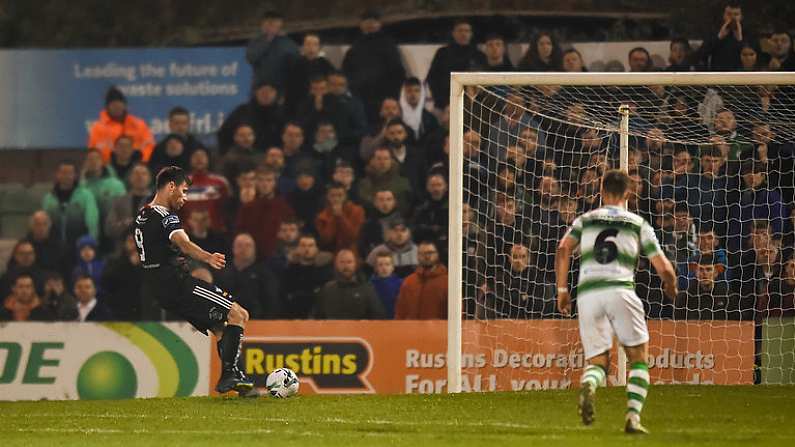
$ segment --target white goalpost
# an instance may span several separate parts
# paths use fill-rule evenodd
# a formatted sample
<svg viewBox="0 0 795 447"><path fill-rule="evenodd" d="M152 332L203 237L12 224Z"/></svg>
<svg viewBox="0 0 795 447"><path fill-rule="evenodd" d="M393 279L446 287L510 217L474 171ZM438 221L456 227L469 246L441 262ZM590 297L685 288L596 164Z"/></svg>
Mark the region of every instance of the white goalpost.
<svg viewBox="0 0 795 447"><path fill-rule="evenodd" d="M502 391L575 387L584 363L575 319L565 319L555 311L553 253L549 252L573 216L598 206L598 179L605 168L618 167L634 177L636 190L627 207L650 221L678 272L681 294L673 304L663 301L660 283L643 259L634 259L639 268L636 290L645 304L651 337L649 362L654 383L795 383L795 313L790 292L795 282L792 242L795 148L795 73L736 73L656 72L652 73L455 73L451 74L449 154L449 246L447 392ZM625 384L626 356L614 347L610 384ZM569 284L576 295L576 258Z"/></svg>

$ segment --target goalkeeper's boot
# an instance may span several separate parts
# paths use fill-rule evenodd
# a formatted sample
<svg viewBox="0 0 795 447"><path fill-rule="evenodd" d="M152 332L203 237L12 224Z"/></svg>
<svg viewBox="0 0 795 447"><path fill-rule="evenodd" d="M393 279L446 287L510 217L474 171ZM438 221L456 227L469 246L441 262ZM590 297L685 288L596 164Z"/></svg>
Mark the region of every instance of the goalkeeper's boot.
<svg viewBox="0 0 795 447"><path fill-rule="evenodd" d="M580 416L584 425L591 425L595 418L595 388L591 383L587 382L582 384L579 395L578 406L578 413Z"/></svg>
<svg viewBox="0 0 795 447"><path fill-rule="evenodd" d="M642 435L649 434L649 431L640 423L640 418L636 413L632 413L627 417L624 431L628 434L637 435Z"/></svg>
<svg viewBox="0 0 795 447"><path fill-rule="evenodd" d="M224 367L220 378L215 388L218 393L223 394L231 391L235 391L242 395L248 394L254 387L254 382L249 378L236 366Z"/></svg>

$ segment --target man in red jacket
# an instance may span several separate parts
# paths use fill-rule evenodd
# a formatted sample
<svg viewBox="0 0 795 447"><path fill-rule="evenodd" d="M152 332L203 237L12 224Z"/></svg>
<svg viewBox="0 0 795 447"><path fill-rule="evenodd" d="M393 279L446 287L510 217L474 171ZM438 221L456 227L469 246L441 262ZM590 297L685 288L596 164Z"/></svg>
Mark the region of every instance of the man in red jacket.
<svg viewBox="0 0 795 447"><path fill-rule="evenodd" d="M277 173L265 167L257 169L256 180L256 199L241 205L237 215L236 234L245 233L250 233L256 242L258 258L263 259L267 258L274 254L277 241L277 234L282 221L295 214L284 198L276 195Z"/></svg>
<svg viewBox="0 0 795 447"><path fill-rule="evenodd" d="M326 197L327 205L317 216L315 220L315 226L318 233L321 248L335 252L346 249L356 252L356 248L360 231L365 219L364 208L348 200L345 187L338 183L333 183L327 189Z"/></svg>
<svg viewBox="0 0 795 447"><path fill-rule="evenodd" d="M448 276L447 269L439 261L439 253L434 243L425 241L419 244L418 251L419 265L416 271L404 279L398 296L395 311L395 319L412 320L447 319L448 285Z"/></svg>

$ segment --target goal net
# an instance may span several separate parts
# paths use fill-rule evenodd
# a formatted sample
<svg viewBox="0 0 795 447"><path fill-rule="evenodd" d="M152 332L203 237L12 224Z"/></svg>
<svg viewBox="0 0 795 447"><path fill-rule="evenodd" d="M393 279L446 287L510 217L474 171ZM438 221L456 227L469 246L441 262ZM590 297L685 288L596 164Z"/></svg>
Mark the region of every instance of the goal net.
<svg viewBox="0 0 795 447"><path fill-rule="evenodd" d="M653 383L795 383L795 263L793 259L795 104L795 76L785 73L515 74L452 74L450 154L450 289L448 335L448 391L566 388L577 384L584 362L576 318L578 253L572 263L569 284L574 300L575 318L564 318L557 312L554 261L556 245L576 216L600 206L599 181L606 168L624 168L635 182L627 208L645 218L654 228L664 252L677 270L680 294L674 302L664 299L661 281L645 258L623 260L637 266L636 291L644 304L651 337L649 363ZM622 354L614 347L609 382L624 384Z"/></svg>

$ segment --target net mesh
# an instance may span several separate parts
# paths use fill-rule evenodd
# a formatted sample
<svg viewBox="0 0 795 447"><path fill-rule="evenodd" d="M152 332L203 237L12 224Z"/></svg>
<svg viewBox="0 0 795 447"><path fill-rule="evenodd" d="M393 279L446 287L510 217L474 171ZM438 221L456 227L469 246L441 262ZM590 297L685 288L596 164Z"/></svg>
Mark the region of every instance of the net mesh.
<svg viewBox="0 0 795 447"><path fill-rule="evenodd" d="M724 383L795 382L795 330L793 236L795 89L792 85L672 86L467 86L464 97L463 344L464 389L519 389L567 387L578 380L583 361L576 320L563 319L556 309L554 263L556 245L576 216L600 206L599 181L606 168L619 167L619 106L627 105L630 113L628 171L635 184L627 207L653 225L664 252L677 270L680 295L673 303L664 299L661 281L644 257L637 262L636 290L649 320L651 377L657 382ZM575 303L578 262L575 254L569 281ZM491 368L483 378L483 365Z"/></svg>

